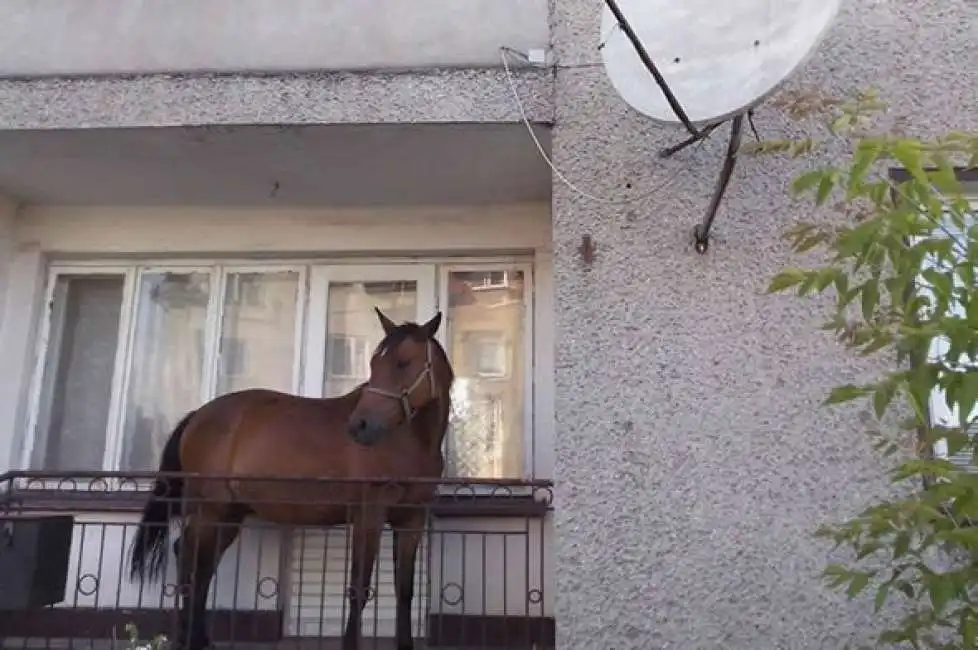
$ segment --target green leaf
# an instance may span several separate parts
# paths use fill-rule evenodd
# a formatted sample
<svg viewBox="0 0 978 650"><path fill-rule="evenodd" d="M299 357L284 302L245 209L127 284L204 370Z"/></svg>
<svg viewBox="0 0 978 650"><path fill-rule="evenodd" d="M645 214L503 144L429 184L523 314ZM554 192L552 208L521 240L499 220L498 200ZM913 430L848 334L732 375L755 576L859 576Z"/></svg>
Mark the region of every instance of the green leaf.
<svg viewBox="0 0 978 650"><path fill-rule="evenodd" d="M878 419L882 418L888 407L896 394L898 388L898 384L895 380L891 379L882 383L875 391L873 395L873 405L875 414Z"/></svg>
<svg viewBox="0 0 978 650"><path fill-rule="evenodd" d="M906 555L909 550L911 539L910 534L904 531L902 531L895 536L893 547L893 559L896 560Z"/></svg>
<svg viewBox="0 0 978 650"><path fill-rule="evenodd" d="M824 400L823 405L824 406L848 402L863 396L867 393L867 389L861 386L850 384L840 386L836 387L831 390L829 396Z"/></svg>
<svg viewBox="0 0 978 650"><path fill-rule="evenodd" d="M819 183L815 199L815 204L818 206L822 206L831 194L835 186L836 180L835 174L828 174L823 177Z"/></svg>
<svg viewBox="0 0 978 650"><path fill-rule="evenodd" d="M861 290L861 304L863 317L867 321L871 321L873 317L874 312L879 301L879 281L875 279L870 279L863 284Z"/></svg>
<svg viewBox="0 0 978 650"><path fill-rule="evenodd" d="M882 142L877 139L865 139L858 144L853 157L853 161L849 173L849 177L847 189L847 198L851 198L856 195L856 190L861 186L865 179L870 166L875 162L883 148Z"/></svg>
<svg viewBox="0 0 978 650"><path fill-rule="evenodd" d="M950 578L945 574L934 574L928 581L928 589L932 605L936 614L941 614L947 604L954 596L955 591L953 583Z"/></svg>
<svg viewBox="0 0 978 650"><path fill-rule="evenodd" d="M821 170L814 170L802 174L792 181L791 191L793 195L799 195L817 186L825 175L825 172Z"/></svg>
<svg viewBox="0 0 978 650"><path fill-rule="evenodd" d="M972 417L978 397L978 369L969 369L961 378L957 393L957 401L962 420Z"/></svg>
<svg viewBox="0 0 978 650"><path fill-rule="evenodd" d="M875 612L879 613L886 602L890 586L889 584L883 583L878 587L876 595L874 608Z"/></svg>
<svg viewBox="0 0 978 650"><path fill-rule="evenodd" d="M779 292L796 285L804 281L807 275L806 271L799 268L788 268L777 274L771 281L766 290L767 294Z"/></svg>
<svg viewBox="0 0 978 650"><path fill-rule="evenodd" d="M859 594L868 584L872 574L865 572L857 572L853 574L847 590L847 594L849 598L853 598Z"/></svg>

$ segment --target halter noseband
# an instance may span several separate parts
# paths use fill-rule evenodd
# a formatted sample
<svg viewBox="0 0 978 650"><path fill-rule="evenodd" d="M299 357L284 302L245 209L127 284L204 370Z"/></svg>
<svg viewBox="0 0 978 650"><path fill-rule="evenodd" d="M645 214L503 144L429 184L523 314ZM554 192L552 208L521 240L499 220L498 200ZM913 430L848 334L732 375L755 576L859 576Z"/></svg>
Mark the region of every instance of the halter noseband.
<svg viewBox="0 0 978 650"><path fill-rule="evenodd" d="M417 410L412 408L410 404L410 399L416 389L422 384L426 377L429 378L432 396L437 395L435 378L433 372L433 368L431 346L431 340L426 340L426 358L424 366L411 385L403 390L399 393L388 391L367 385L365 388L366 391L385 397L391 398L399 401L402 407L405 421L409 422L417 414Z"/></svg>

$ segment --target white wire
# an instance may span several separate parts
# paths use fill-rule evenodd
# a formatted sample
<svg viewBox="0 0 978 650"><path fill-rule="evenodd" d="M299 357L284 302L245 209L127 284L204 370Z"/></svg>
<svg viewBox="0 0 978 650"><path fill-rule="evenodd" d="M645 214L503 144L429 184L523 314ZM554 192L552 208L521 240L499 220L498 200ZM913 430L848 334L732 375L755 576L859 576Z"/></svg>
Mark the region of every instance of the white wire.
<svg viewBox="0 0 978 650"><path fill-rule="evenodd" d="M678 169L660 185L645 193L639 195L615 199L593 195L579 188L573 183L556 167L539 140L527 115L524 104L519 95L509 63L510 48L503 46L500 50L502 62L508 83L520 115L521 120L535 145L539 154L550 168L555 176L569 188L580 196L599 202L613 204L626 204L648 198L657 193L673 182L683 170ZM697 149L701 147L706 138L702 138L696 144Z"/></svg>

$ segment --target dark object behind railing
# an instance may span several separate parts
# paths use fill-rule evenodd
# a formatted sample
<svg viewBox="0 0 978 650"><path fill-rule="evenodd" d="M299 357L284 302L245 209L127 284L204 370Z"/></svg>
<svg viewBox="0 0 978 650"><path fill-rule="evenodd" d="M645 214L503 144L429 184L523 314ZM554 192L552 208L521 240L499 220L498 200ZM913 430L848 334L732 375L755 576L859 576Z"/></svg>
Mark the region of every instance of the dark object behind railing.
<svg viewBox="0 0 978 650"><path fill-rule="evenodd" d="M74 523L74 517L70 515L54 515L50 516L32 516L0 521L0 610L23 610L54 605L63 602L66 596L66 587Z"/></svg>

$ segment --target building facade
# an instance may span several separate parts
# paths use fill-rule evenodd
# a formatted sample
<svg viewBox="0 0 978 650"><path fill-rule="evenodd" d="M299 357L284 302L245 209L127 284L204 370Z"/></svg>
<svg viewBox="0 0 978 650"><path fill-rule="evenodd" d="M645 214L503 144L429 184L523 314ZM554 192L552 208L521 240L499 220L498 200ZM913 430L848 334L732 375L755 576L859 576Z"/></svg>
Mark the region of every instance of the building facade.
<svg viewBox="0 0 978 650"><path fill-rule="evenodd" d="M819 523L851 514L887 488L880 466L860 435L856 411L815 411L828 388L871 371L817 330L821 304L762 294L768 279L791 258L778 233L807 209L789 200L786 189L805 161L747 157L740 161L705 257L693 252L689 233L706 208L726 143L719 136L664 162L654 152L684 137L678 129L650 123L616 97L599 63L601 2L580 0L381 1L372 3L235 0L159 3L10 0L0 10L10 33L0 48L0 189L0 367L0 466L11 469L152 469L161 435L180 412L217 393L258 384L315 396L342 390L360 377L377 325L360 319L376 303L397 319L427 319L436 308L447 313L446 344L462 382L449 456L455 476L555 480L554 512L534 520L524 538L543 553L468 549L465 535L441 539L453 564L425 568L426 579L464 591L463 598L432 598L431 611L513 616L528 611L555 620L559 648L833 648L873 632L872 604L827 593L817 577L829 550L810 535ZM817 54L786 87L838 94L874 84L915 133L974 128L973 10L964 2L850 0ZM326 575L337 562L323 533L307 546L272 532L265 543L242 539L242 557L281 584L300 584L303 570ZM261 602L253 590L218 592L218 608L283 609L285 635L323 634L322 613L343 598L324 587L288 601ZM755 112L761 137L787 137L805 131L769 102ZM74 592L82 576L103 571L101 555L73 550ZM498 582L467 585L466 562L498 564ZM455 517L453 528L517 525L498 514ZM545 51L546 65L530 64L500 49ZM86 603L141 606L117 591ZM341 615L324 617L335 632Z"/></svg>

